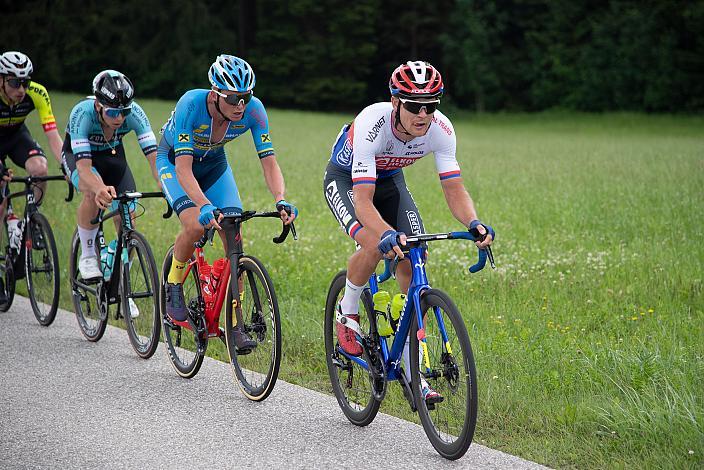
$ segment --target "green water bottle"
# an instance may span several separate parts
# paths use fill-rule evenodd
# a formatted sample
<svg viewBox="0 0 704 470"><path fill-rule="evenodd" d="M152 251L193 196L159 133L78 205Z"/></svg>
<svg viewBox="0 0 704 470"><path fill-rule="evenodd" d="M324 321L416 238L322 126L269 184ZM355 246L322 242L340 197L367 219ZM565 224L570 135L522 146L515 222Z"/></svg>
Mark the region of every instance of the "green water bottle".
<svg viewBox="0 0 704 470"><path fill-rule="evenodd" d="M380 336L388 336L394 333L387 317L389 304L391 300L390 294L386 291L379 291L373 295L374 310L377 318L377 329Z"/></svg>
<svg viewBox="0 0 704 470"><path fill-rule="evenodd" d="M399 293L394 296L390 306L390 313L391 325L394 331L395 331L397 327L398 321L403 310L406 300L406 295Z"/></svg>

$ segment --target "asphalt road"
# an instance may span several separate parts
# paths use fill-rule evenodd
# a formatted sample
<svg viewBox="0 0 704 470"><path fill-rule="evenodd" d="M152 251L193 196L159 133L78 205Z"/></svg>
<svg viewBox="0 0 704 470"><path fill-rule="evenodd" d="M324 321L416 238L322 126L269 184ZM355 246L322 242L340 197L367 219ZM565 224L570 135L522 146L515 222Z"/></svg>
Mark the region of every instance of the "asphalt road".
<svg viewBox="0 0 704 470"><path fill-rule="evenodd" d="M451 462L440 457L431 446L420 426L380 413L371 425L361 429L349 423L332 397L278 380L272 395L261 403L251 402L242 395L233 381L229 365L207 358L197 376L191 380L181 379L173 371L162 343L152 359L145 361L134 355L125 330L109 327L101 342L91 343L82 338L73 313L60 311L54 324L47 328L38 325L25 298L17 297L9 312L0 313L0 357L4 364L0 369L0 468L101 468L413 468L470 468L523 469L544 468L536 464L474 443L462 459Z"/></svg>

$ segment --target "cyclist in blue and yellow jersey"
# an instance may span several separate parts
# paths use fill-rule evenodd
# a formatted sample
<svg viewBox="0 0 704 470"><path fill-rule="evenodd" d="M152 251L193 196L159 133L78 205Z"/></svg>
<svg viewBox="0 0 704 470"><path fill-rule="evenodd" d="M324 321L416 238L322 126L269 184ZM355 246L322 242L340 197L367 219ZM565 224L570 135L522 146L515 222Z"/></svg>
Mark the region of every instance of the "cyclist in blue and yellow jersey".
<svg viewBox="0 0 704 470"><path fill-rule="evenodd" d="M224 215L241 213L242 205L232 170L227 160L224 148L226 143L250 131L262 166L265 181L274 198L275 204L285 225L291 223L297 215L297 209L285 200L284 179L278 164L270 136L267 114L261 101L252 95L256 77L252 68L245 60L231 55L219 55L208 72L211 90L197 89L188 91L180 98L172 115L163 128L163 135L158 148L157 166L164 193L181 222L181 230L176 238L171 269L167 274L166 299L167 315L176 320L185 320L187 311L184 302L182 287L184 269L194 250L194 244L203 234L204 227L220 228L213 212L217 207ZM257 344L244 331L236 330L235 337L238 349L248 349Z"/></svg>
<svg viewBox="0 0 704 470"><path fill-rule="evenodd" d="M18 166L24 168L31 176L46 176L48 171L46 157L41 147L33 138L25 123L26 117L36 108L39 113L39 118L53 154L59 163L61 159L61 150L63 143L58 131L49 96L44 86L32 80L33 66L29 58L21 52L11 51L0 54L0 160L4 163L7 155ZM37 204L41 204L46 182L42 182L35 190L35 197Z"/></svg>
<svg viewBox="0 0 704 470"><path fill-rule="evenodd" d="M122 140L127 133L134 131L142 151L150 163L153 175L156 179L155 166L157 143L148 119L142 108L134 100L134 88L130 80L122 73L112 70L104 70L93 79L93 95L75 105L70 114L63 151L63 162L65 170L74 186L84 195L77 211L78 231L81 243L81 257L79 261L79 270L82 278L86 280L98 278L102 275L94 243L98 228L90 223L95 216L99 208L104 209L111 205L115 196L124 191L136 190L135 182L127 161ZM136 309L131 302L132 316L136 315Z"/></svg>
<svg viewBox="0 0 704 470"><path fill-rule="evenodd" d="M450 120L437 109L444 90L442 76L430 63L410 60L394 70L389 81L390 101L375 103L362 110L351 123L345 125L338 136L324 177L324 192L329 208L347 234L356 242L359 248L349 259L344 296L337 307L337 339L344 351L357 357L364 351L356 336L361 333L359 327L359 301L365 285L382 257L404 257L399 245L405 245L406 236L424 232L423 223L415 203L406 185L402 169L433 152L440 182L448 207L457 220L483 240L476 244L481 248L491 244L494 237L493 229L479 221L472 200L464 186L456 156L456 137ZM398 264L397 279L402 292L407 293L412 273L410 263L406 259ZM430 404L443 400L422 377L423 395ZM409 344L408 338L404 352L405 372L410 383Z"/></svg>

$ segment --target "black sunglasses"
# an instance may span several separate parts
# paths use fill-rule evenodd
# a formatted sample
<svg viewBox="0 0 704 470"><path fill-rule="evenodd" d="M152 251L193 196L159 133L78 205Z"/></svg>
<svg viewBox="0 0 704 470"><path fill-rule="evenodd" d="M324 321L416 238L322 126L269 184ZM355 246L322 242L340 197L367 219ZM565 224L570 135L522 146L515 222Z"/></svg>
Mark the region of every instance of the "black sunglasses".
<svg viewBox="0 0 704 470"><path fill-rule="evenodd" d="M226 103L233 106L237 106L241 104L248 104L251 100L253 93L252 91L243 94L239 94L235 93L236 94L227 95L217 90L213 90L217 95L223 97Z"/></svg>
<svg viewBox="0 0 704 470"><path fill-rule="evenodd" d="M18 89L22 86L26 89L28 88L30 83L31 83L31 79L29 78L17 78L13 77L11 78L7 78L6 80L10 87L15 88L13 89Z"/></svg>
<svg viewBox="0 0 704 470"><path fill-rule="evenodd" d="M435 112L439 104L439 101L431 102L420 102L407 100L399 98L404 108L409 112L416 115L420 113L423 108L425 108L427 114L431 114Z"/></svg>

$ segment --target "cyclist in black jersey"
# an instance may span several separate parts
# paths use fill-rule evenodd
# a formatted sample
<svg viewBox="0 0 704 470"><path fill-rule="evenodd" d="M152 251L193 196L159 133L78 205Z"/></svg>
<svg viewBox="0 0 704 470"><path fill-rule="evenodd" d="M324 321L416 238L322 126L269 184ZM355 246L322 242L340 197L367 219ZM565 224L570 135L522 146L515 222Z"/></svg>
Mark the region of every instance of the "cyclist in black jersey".
<svg viewBox="0 0 704 470"><path fill-rule="evenodd" d="M49 96L45 88L31 79L33 65L29 58L21 52L9 51L0 55L0 158L4 165L7 155L18 166L24 168L31 176L46 176L48 171L46 157L43 150L32 137L24 122L28 114L36 108L39 113L40 121L49 142L50 147L57 162L61 163L61 149L63 144L52 111ZM36 204L41 203L46 183L40 183L35 191Z"/></svg>

